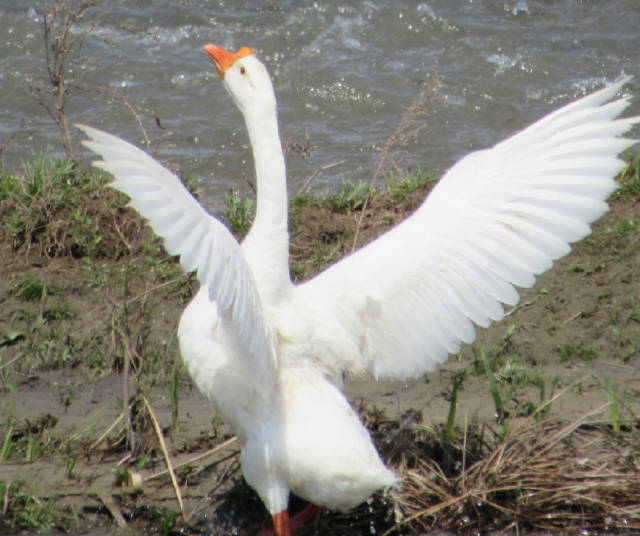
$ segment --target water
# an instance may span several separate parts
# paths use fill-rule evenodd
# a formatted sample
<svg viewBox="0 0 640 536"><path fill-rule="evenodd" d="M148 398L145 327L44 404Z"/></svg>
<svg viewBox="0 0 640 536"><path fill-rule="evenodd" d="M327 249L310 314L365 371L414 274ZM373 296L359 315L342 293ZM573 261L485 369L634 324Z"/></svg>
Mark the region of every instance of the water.
<svg viewBox="0 0 640 536"><path fill-rule="evenodd" d="M638 0L579 1L563 0L380 1L316 2L288 1L266 5L259 1L161 0L143 3L109 0L88 11L77 31L91 30L74 71L82 73L81 87L89 90L72 97L66 110L71 121L98 126L140 144L144 139L134 117L118 99L90 88L100 87L118 90L139 110L157 158L200 180L210 207L219 210L223 194L235 188L248 194L247 179L253 176L252 161L242 120L201 48L207 42L234 49L245 44L253 47L271 71L278 97L282 139L310 147L310 154L287 153L290 191L295 194L315 170L335 162L345 161L320 173L308 188L320 196L336 190L343 178L370 180L381 150L425 85L431 83L434 88L428 103L427 128L395 155L396 163L404 169L419 164L431 173L441 174L466 152L493 144L559 105L626 74L640 75L640 5ZM57 130L47 113L31 96L28 87L44 86L43 46L37 16L30 3L0 0L0 145L10 133L20 130L2 153L6 168L47 147L61 152ZM632 113L640 113L640 77L625 89L636 97Z"/></svg>

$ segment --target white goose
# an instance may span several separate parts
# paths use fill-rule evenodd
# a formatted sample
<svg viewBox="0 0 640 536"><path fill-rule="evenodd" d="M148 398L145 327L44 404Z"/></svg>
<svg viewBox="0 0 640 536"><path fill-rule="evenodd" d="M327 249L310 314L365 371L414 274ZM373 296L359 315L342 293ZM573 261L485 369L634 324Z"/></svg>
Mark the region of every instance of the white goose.
<svg viewBox="0 0 640 536"><path fill-rule="evenodd" d="M615 119L629 105L628 97L611 101L628 77L564 107L490 149L472 153L456 164L440 181L417 211L400 225L302 285L294 285L289 277L286 176L277 121L275 94L268 73L251 49L244 47L233 53L208 44L205 50L244 117L252 145L257 179L257 206L255 223L240 246L224 225L205 211L174 175L141 150L116 137L87 126L79 126L91 140L83 143L103 158L94 164L115 176L111 185L130 196L132 204L150 223L171 254L179 255L185 270L196 270L202 287L181 316L178 332L182 357L194 381L231 424L242 442L241 463L245 479L257 491L273 518L276 535L289 536L291 528L287 508L290 491L318 505L343 510L354 507L375 491L393 485L398 478L382 463L368 433L340 390L342 371L400 378L424 374L475 338L474 324L484 327L504 316L503 304L514 306L520 298L514 286L527 287L575 242L590 233L589 224L607 211L606 197L617 187L614 178L624 165L616 156L635 142L621 137L640 117Z"/></svg>

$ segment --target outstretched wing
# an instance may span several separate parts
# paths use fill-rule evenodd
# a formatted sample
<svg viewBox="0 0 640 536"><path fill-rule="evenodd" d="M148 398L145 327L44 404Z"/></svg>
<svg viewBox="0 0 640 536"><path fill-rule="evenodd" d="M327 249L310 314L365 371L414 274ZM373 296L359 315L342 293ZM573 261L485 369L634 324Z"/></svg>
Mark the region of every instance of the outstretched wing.
<svg viewBox="0 0 640 536"><path fill-rule="evenodd" d="M425 372L475 338L474 324L484 327L504 316L503 304L515 305L520 298L514 286L531 287L537 275L551 268L552 262L570 251L569 244L589 234L589 224L608 210L606 200L616 187L614 178L625 165L616 156L635 142L618 137L639 121L639 117L614 120L629 105L628 97L610 101L629 78L627 78L563 107L490 149L472 153L457 163L438 183L421 207L403 223L296 289L300 303L306 303L320 318L336 318L336 323L316 326L312 336L320 340L338 339L337 327L351 344L343 344L338 351L317 356L331 369L371 370L376 376L409 377Z"/></svg>
<svg viewBox="0 0 640 536"><path fill-rule="evenodd" d="M149 221L155 233L163 238L167 251L173 255L179 255L182 266L188 271L197 270L197 276L201 283L208 286L210 300L215 301L219 312L228 318L228 329L233 330L235 337L244 347L240 357L253 360L251 369L264 373L266 378L275 365L275 355L270 330L265 320L261 301L250 269L238 243L225 226L207 212L186 189L177 177L143 151L129 143L97 129L82 125L77 125L92 141L85 140L82 144L103 158L93 164L111 174L116 178L109 185L123 192L131 198L130 205Z"/></svg>

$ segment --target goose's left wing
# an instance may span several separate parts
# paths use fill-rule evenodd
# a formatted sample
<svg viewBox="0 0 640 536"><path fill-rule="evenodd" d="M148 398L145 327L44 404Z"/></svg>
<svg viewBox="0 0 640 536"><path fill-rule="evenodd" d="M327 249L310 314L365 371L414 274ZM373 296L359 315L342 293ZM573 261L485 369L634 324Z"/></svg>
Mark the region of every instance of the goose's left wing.
<svg viewBox="0 0 640 536"><path fill-rule="evenodd" d="M188 271L196 270L199 281L208 286L210 300L215 301L219 310L228 320L228 327L243 347L240 358L249 360L248 370L254 370L264 378L268 378L276 364L276 357L270 328L267 324L252 272L237 241L223 224L208 213L188 191L176 176L143 151L120 138L88 126L77 125L92 141L86 140L82 144L103 158L93 164L111 174L116 178L109 185L130 196L130 205L149 221L155 233L162 237L167 251L173 255L179 255L182 266Z"/></svg>
<svg viewBox="0 0 640 536"><path fill-rule="evenodd" d="M376 376L406 377L419 375L460 350L462 342L471 342L475 336L474 324L484 327L504 316L503 304L514 305L520 300L515 287L531 287L537 275L551 268L552 262L570 251L569 243L579 240L591 232L588 224L603 215L608 208L606 200L616 187L614 177L625 165L616 156L635 142L621 137L639 118L614 119L628 106L628 97L611 101L627 78L563 107L491 149L475 152L462 159L443 177L417 211L398 226L296 289L298 301L315 317L308 337L319 350L316 357L332 370L372 371Z"/></svg>

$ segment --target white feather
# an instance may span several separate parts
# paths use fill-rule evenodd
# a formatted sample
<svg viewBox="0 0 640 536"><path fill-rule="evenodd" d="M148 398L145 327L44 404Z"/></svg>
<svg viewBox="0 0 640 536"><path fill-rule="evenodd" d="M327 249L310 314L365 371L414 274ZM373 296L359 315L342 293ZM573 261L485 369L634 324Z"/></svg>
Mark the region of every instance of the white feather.
<svg viewBox="0 0 640 536"><path fill-rule="evenodd" d="M360 356L335 353L316 357L334 369L370 370L377 376L408 377L428 371L475 336L469 320L482 327L503 317L502 304L514 305L518 299L514 286L529 287L535 282L534 276L550 268L553 261L570 251L570 243L587 235L589 224L608 210L606 199L615 188L614 176L625 166L616 156L635 142L620 137L638 118L613 119L626 108L630 100L624 97L607 103L629 78L626 78L549 114L526 129L489 149L470 154L453 167L440 181L414 215L387 234L296 289L300 303L313 303L316 315L336 317L350 327L349 337L368 336ZM361 304L374 293L382 311L374 318L360 315ZM405 285L406 280L425 282L425 291L413 293L414 284Z"/></svg>
<svg viewBox="0 0 640 536"><path fill-rule="evenodd" d="M95 165L114 175L117 179L111 184L131 197L130 204L148 219L155 232L164 238L167 249L172 255L179 255L183 267L188 271L198 270L199 279L208 288L211 301L217 302L222 314L230 310L228 330L236 332L236 338L244 349L239 352L238 359L245 359L249 361L248 367L263 381L273 376L273 368L276 358L273 354L272 335L266 322L258 291L255 286L251 269L247 265L240 247L225 226L206 213L202 207L184 187L177 177L155 161L143 151L116 137L91 127L83 125L76 125L93 141L83 141L84 145L103 157Z"/></svg>

